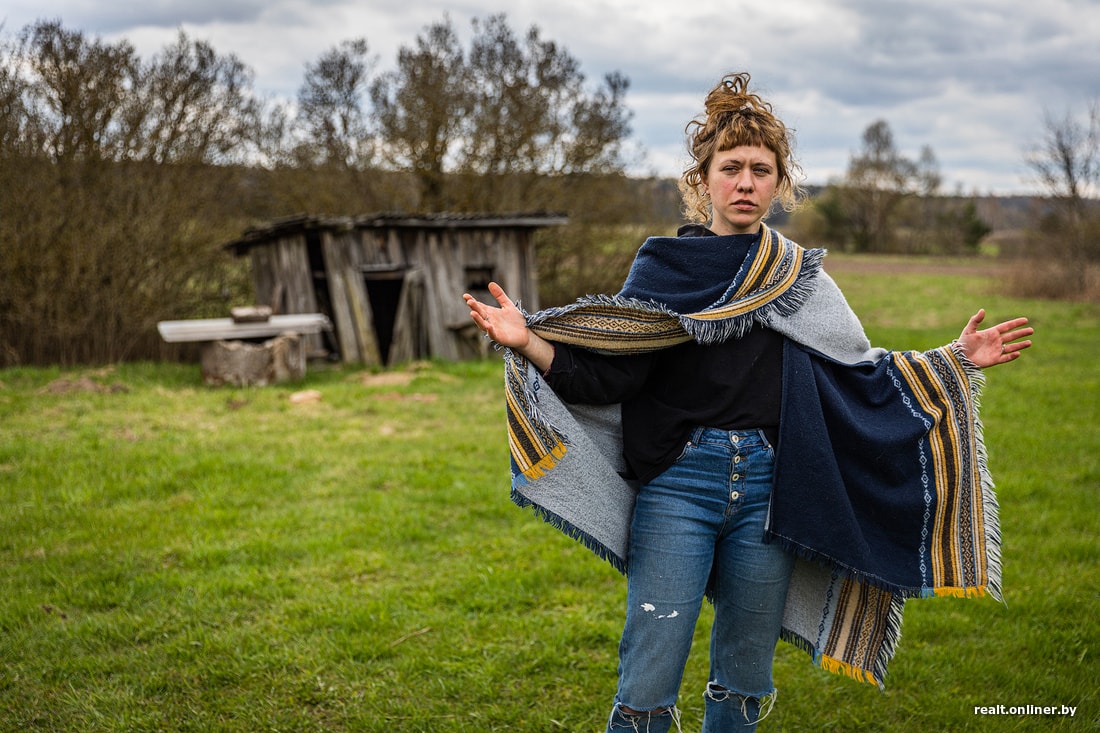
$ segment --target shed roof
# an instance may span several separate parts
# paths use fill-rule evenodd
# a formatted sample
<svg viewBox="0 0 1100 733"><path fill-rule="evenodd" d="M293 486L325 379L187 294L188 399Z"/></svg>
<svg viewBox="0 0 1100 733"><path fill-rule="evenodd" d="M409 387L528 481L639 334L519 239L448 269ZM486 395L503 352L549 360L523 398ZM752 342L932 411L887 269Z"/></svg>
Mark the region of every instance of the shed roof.
<svg viewBox="0 0 1100 733"><path fill-rule="evenodd" d="M224 245L238 255L245 255L252 247L266 245L286 235L313 230L348 231L358 229L400 228L421 229L454 229L509 228L532 229L568 224L568 218L565 214L553 212L519 212L499 214L452 213L403 214L391 213L377 213L354 216L331 216L300 214L275 219L265 224L248 228L240 238Z"/></svg>

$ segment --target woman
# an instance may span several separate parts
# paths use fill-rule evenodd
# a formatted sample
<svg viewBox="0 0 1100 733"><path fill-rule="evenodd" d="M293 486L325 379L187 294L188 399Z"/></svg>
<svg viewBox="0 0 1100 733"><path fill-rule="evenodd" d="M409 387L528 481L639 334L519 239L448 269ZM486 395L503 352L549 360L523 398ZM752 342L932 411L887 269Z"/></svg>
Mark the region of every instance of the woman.
<svg viewBox="0 0 1100 733"><path fill-rule="evenodd" d="M819 664L879 683L896 641L902 598L921 595L999 593L996 514L972 401L980 384L978 369L1013 361L1031 344L1024 317L978 331L985 311L973 315L954 344L922 355L872 349L836 287L820 268L823 250L803 250L761 223L775 201L792 207L798 190L790 134L766 101L748 90L748 74L727 75L706 97L705 114L687 126L693 162L680 180L686 210L692 220L675 238L651 238L641 247L621 293L527 317L496 283L489 286L498 308L464 295L475 324L509 352L509 411L516 498L575 536L628 573L627 612L620 648L619 685L607 729L665 731L680 721L676 701L702 599L708 596L715 608L703 731L752 730L776 699L771 667L777 639L784 638L809 650ZM981 545L973 571L951 578L952 558L940 558L927 539L929 522L961 505L972 507L960 531L976 532ZM830 598L842 593L860 594L875 615L854 623L841 608L797 625L792 607L803 604L804 588ZM830 622L834 627L893 625L869 661L813 629ZM615 477L594 477L600 453L638 493L615 492L601 510L588 490L571 491L554 486L586 480L601 492ZM616 550L615 530L601 527L608 514L624 514L629 524L625 550ZM922 489L928 457L961 470L935 472L934 490ZM874 495L894 497L909 491L912 499L883 508ZM582 405L613 405L610 413L585 413ZM832 578L821 578L821 559L833 564ZM964 402L960 416L934 417ZM868 436L851 437L875 423ZM928 410L911 408L922 398Z"/></svg>

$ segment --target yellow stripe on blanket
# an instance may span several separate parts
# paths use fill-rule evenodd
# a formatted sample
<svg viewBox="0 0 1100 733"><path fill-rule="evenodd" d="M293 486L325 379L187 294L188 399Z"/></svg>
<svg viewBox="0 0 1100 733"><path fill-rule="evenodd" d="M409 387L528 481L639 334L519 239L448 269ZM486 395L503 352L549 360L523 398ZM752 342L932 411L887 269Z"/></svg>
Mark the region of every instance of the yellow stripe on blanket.
<svg viewBox="0 0 1100 733"><path fill-rule="evenodd" d="M843 675L858 681L882 687L881 681L876 679L869 671L826 655L821 655L818 660L820 667L824 670L831 673Z"/></svg>

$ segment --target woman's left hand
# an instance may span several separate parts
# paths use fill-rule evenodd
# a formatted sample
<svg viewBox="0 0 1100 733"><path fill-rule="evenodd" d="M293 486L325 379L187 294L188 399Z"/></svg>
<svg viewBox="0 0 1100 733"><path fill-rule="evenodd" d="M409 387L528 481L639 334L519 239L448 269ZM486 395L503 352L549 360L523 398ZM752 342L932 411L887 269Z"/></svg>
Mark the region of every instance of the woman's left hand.
<svg viewBox="0 0 1100 733"><path fill-rule="evenodd" d="M1028 318L1017 318L980 331L976 328L985 318L985 310L981 309L971 317L956 342L971 362L981 368L1007 363L1018 358L1023 350L1031 346L1031 340L1021 340L1034 334L1034 329L1026 326Z"/></svg>

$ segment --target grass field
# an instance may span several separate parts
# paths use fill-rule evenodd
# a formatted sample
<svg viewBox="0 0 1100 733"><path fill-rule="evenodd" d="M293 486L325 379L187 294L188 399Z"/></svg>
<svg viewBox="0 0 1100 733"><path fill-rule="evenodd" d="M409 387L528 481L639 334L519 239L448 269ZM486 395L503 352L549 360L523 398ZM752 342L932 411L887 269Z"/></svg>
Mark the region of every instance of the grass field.
<svg viewBox="0 0 1100 733"><path fill-rule="evenodd" d="M197 366L136 364L97 370L14 369L0 372L0 731L601 731L613 691L625 583L610 567L508 501L500 364L494 359L472 364L423 364L382 375L331 367L313 368L303 384L257 389L213 389L202 386ZM839 259L835 275L878 346L924 349L949 341L980 305L996 320L1027 313L1038 330L1035 347L1018 363L990 371L982 406L988 449L1002 507L1006 601L941 599L910 602L886 691L826 674L784 644L777 653L778 704L761 731L1068 731L1100 729L1100 435L1100 306L1016 300L995 280L971 274L923 274L916 268L869 275ZM706 670L705 625L701 623L681 697L685 730L698 730ZM980 715L975 706L1075 706L1075 715ZM316 389L321 400L296 404L292 394Z"/></svg>

